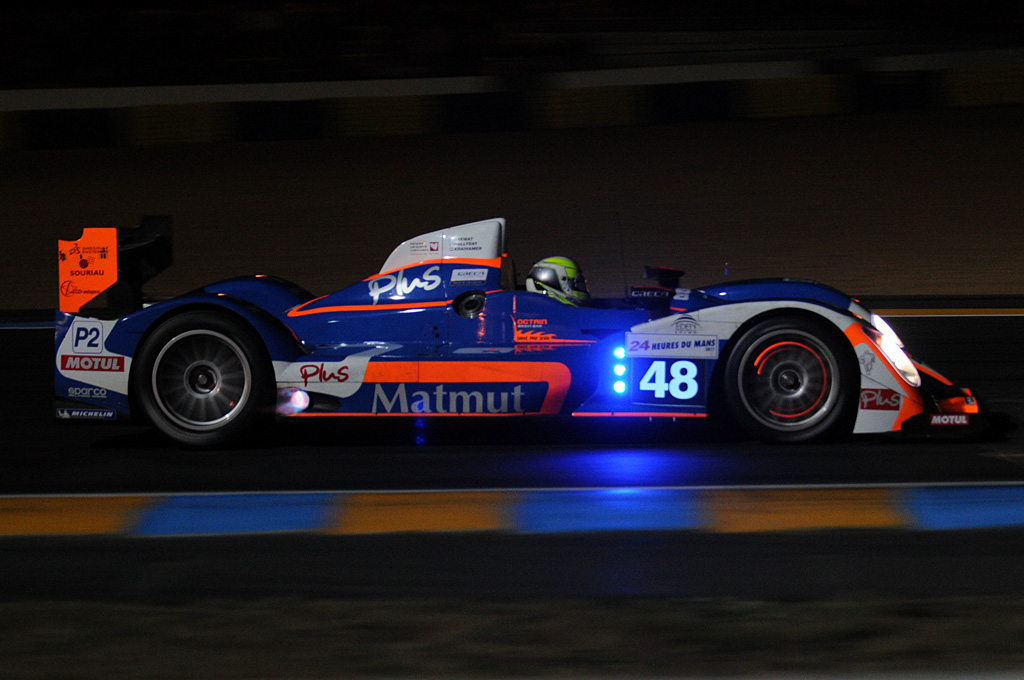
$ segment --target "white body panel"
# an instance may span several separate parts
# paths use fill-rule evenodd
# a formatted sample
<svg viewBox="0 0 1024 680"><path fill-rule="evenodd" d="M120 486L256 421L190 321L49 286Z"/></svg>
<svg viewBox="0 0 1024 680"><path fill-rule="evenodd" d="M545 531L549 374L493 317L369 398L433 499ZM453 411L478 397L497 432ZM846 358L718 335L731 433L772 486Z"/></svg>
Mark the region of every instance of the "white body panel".
<svg viewBox="0 0 1024 680"><path fill-rule="evenodd" d="M430 260L454 258L491 259L499 257L504 253L505 229L505 221L502 217L448 228L421 235L400 244L391 254L380 271L382 274Z"/></svg>
<svg viewBox="0 0 1024 680"><path fill-rule="evenodd" d="M687 341L714 336L723 342L729 340L744 322L764 312L777 311L784 306L778 301L753 301L730 304L675 314L635 326L631 330L631 336L660 339L664 348L657 351L663 356L700 357L705 350L702 343ZM861 369L860 403L854 427L854 433L874 433L891 431L896 423L904 399L919 400L917 392L895 377L886 360L877 347L866 341L853 346ZM816 304L798 301L785 302L784 308L811 312L832 323L843 333L852 325L858 323L855 318ZM643 356L640 352L628 356Z"/></svg>
<svg viewBox="0 0 1024 680"><path fill-rule="evenodd" d="M101 395L90 395L80 390L101 390L128 395L128 378L132 361L131 357L106 351L105 340L118 321L77 317L55 352L55 366L58 373L66 378L84 383L91 387L69 387L69 394L59 395L63 397L78 398Z"/></svg>

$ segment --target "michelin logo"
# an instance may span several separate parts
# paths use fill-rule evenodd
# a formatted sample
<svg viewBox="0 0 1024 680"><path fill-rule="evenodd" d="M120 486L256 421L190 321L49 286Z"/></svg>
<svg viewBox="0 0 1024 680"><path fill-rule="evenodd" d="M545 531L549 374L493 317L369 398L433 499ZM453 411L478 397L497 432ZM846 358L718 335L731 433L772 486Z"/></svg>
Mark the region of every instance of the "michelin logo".
<svg viewBox="0 0 1024 680"><path fill-rule="evenodd" d="M116 411L107 409L68 409L62 408L57 410L57 418L64 420L78 419L91 420L112 420L116 418Z"/></svg>

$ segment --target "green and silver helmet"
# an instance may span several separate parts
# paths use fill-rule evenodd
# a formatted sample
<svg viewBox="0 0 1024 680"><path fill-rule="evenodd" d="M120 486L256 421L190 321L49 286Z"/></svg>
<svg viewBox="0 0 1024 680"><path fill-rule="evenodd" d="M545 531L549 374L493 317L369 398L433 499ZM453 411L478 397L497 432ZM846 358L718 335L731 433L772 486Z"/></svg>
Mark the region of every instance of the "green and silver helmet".
<svg viewBox="0 0 1024 680"><path fill-rule="evenodd" d="M534 264L526 279L526 287L528 291L540 293L554 297L566 304L577 305L586 303L590 298L582 270L575 261L566 257L557 256L546 258Z"/></svg>

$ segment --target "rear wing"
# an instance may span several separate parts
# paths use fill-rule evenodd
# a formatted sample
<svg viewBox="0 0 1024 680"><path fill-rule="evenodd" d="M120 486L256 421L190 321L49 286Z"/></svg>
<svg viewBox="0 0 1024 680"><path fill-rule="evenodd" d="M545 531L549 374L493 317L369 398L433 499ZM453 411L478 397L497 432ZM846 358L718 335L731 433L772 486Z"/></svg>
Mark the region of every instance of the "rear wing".
<svg viewBox="0 0 1024 680"><path fill-rule="evenodd" d="M141 308L143 302L142 285L170 266L173 260L172 218L168 216L143 216L137 226L128 228L98 227L85 227L80 238L73 241L58 240L59 311L71 314L86 314L99 318L118 318Z"/></svg>

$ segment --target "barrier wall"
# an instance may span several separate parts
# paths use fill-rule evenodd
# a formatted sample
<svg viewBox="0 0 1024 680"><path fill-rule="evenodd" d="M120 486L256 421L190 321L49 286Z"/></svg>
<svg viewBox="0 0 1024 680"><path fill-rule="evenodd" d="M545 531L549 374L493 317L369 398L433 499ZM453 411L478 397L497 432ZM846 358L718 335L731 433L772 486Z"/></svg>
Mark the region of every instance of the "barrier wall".
<svg viewBox="0 0 1024 680"><path fill-rule="evenodd" d="M616 126L660 125L692 121L831 115L868 112L1024 104L1024 52L1010 51L993 54L949 55L882 60L856 72L830 72L828 65L798 62L668 67L541 75L529 83L513 83L489 77L322 83L0 92L0 149L49 149L142 146L250 141L300 140Z"/></svg>

